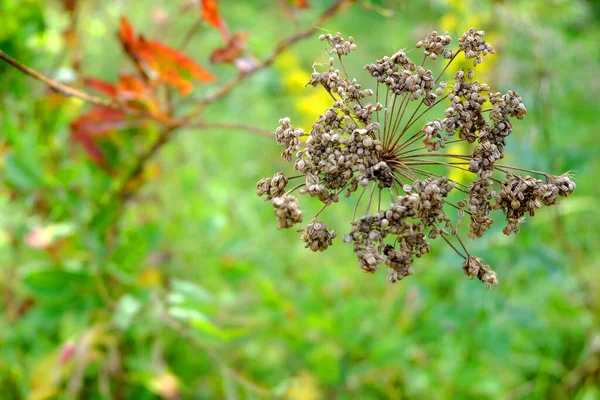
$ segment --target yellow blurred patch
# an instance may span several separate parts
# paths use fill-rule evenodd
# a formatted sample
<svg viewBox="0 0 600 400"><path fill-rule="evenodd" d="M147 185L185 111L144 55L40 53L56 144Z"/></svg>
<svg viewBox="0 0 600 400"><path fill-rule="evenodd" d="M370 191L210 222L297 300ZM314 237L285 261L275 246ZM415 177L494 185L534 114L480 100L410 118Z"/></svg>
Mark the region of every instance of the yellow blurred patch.
<svg viewBox="0 0 600 400"><path fill-rule="evenodd" d="M439 24L441 28L441 30L450 32L451 34L455 32L457 28L458 24L458 18L456 14L451 12L452 13L447 13L442 16L439 22Z"/></svg>
<svg viewBox="0 0 600 400"><path fill-rule="evenodd" d="M448 167L449 171L448 178L454 181L461 183L466 183L470 181L473 177L473 173L456 168ZM453 143L447 147L449 154L469 154L470 152L467 144L463 142ZM466 164L465 166L458 166L464 168L469 168Z"/></svg>
<svg viewBox="0 0 600 400"><path fill-rule="evenodd" d="M61 371L57 369L57 360L59 356L59 351L56 350L39 359L32 367L31 374L29 400L43 400L55 398L59 391L59 385L61 377Z"/></svg>
<svg viewBox="0 0 600 400"><path fill-rule="evenodd" d="M276 68L282 70L288 68L292 68L296 67L297 69L298 59L293 53L289 52L284 52L277 57L275 64Z"/></svg>
<svg viewBox="0 0 600 400"><path fill-rule="evenodd" d="M439 22L441 29L455 35L460 35L473 27L481 29L489 25L490 14L468 12L472 7L471 1L447 0L451 10L445 14L440 18ZM452 74L462 68L466 71L470 68L474 70L476 74L475 79L480 81L490 83L496 59L495 54L489 54L484 58L484 62L475 68L473 66L473 60L468 60L461 56L457 57L448 70ZM500 42L500 37L498 33L486 30L485 40L493 45ZM483 107L488 108L490 103L485 103Z"/></svg>
<svg viewBox="0 0 600 400"><path fill-rule="evenodd" d="M288 390L286 398L292 400L315 400L323 398L319 389L317 380L314 375L307 371L301 371L294 379L294 381Z"/></svg>
<svg viewBox="0 0 600 400"><path fill-rule="evenodd" d="M144 168L144 172L145 178L149 179L158 178L162 175L162 169L161 165L157 162L151 162Z"/></svg>
<svg viewBox="0 0 600 400"><path fill-rule="evenodd" d="M295 93L305 90L305 85L310 81L310 75L300 70L293 70L284 75L284 82L285 90L289 92Z"/></svg>
<svg viewBox="0 0 600 400"><path fill-rule="evenodd" d="M329 94L321 87L314 88L305 86L311 78L310 71L303 68L299 58L292 53L286 52L279 57L275 65L278 70L283 74L283 84L287 95L291 97L295 104L297 112L302 116L300 120L295 122L294 125L300 127L308 132L311 126L318 117L321 114L332 105L332 100Z"/></svg>
<svg viewBox="0 0 600 400"><path fill-rule="evenodd" d="M179 398L179 382L176 376L168 372L166 372L161 375L153 379L150 384L150 389L159 396L163 399L168 400L174 400Z"/></svg>
<svg viewBox="0 0 600 400"><path fill-rule="evenodd" d="M461 11L465 11L471 6L471 2L467 0L448 0L449 5L455 10Z"/></svg>
<svg viewBox="0 0 600 400"><path fill-rule="evenodd" d="M300 98L296 103L297 110L304 116L311 119L310 120L311 125L316 118L332 105L332 99L323 89L317 88L311 88L310 92Z"/></svg>
<svg viewBox="0 0 600 400"><path fill-rule="evenodd" d="M158 287L163 285L164 281L164 277L162 273L158 267L149 267L140 272L137 280L138 284L143 287Z"/></svg>

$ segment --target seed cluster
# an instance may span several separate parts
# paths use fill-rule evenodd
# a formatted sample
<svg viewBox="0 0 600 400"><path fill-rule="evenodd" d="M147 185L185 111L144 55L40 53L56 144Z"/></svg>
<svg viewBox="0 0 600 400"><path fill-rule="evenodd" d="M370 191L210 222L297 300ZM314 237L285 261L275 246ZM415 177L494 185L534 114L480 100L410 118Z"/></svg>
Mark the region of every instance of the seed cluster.
<svg viewBox="0 0 600 400"><path fill-rule="evenodd" d="M446 46L451 43L452 39L447 32L442 35L438 35L438 31L433 31L428 34L424 40L417 42L416 48L420 48L423 47L425 57L428 57L435 61L440 54L443 58L448 59L452 58L454 53L451 49L447 49Z"/></svg>
<svg viewBox="0 0 600 400"><path fill-rule="evenodd" d="M272 203L275 209L275 215L278 221L278 229L288 228L294 225L294 224L302 222L303 216L298 202L296 198L290 195L282 195L281 197L277 197L272 200Z"/></svg>
<svg viewBox="0 0 600 400"><path fill-rule="evenodd" d="M437 97L433 91L435 84L432 71L416 65L406 54L404 51L399 51L390 57L386 56L379 60L373 64L369 64L364 67L378 82L384 84L397 96L405 94L409 94L409 99L414 101L422 97L425 105L432 105L435 101Z"/></svg>
<svg viewBox="0 0 600 400"><path fill-rule="evenodd" d="M518 225L524 222L526 213L533 217L535 214L535 210L541 208L542 204L547 205L551 205L556 204L556 196L566 197L574 191L575 187L575 183L566 175L557 177L549 175L546 178L546 185L540 180L528 176L519 176L511 174L507 174L507 179L501 183L501 189L495 200L495 208L504 210L506 214L507 225L503 231L506 235L519 232Z"/></svg>
<svg viewBox="0 0 600 400"><path fill-rule="evenodd" d="M456 71L448 82L440 79L461 52L475 67L495 49L484 40L484 32L472 28L460 37L457 49L450 49L451 35L432 32L415 45L424 51L423 63L417 66L402 49L364 67L375 80L375 90L367 89L335 66L337 60L330 58L326 72L317 72L315 62L309 85L325 89L332 98L332 105L320 115L307 133L293 126L288 118L281 118L274 134L277 142L283 147L282 158L292 163L299 175L289 177L280 172L257 183L257 194L272 201L280 230L302 222L302 213L293 192L317 198L323 205L307 226L298 230L306 247L314 251L326 251L338 234L316 217L337 202L343 192L346 197L357 196L350 231L343 238L343 242L351 243L361 268L372 274L383 264L388 268L388 282L396 282L414 273L413 262L430 251L430 241L441 238L463 259L462 269L467 276L478 279L489 287L498 283L497 274L479 258L470 254L459 233L463 215L469 217L468 236L473 239L481 237L493 225L492 212L502 209L506 220L505 235L516 233L526 214L533 216L537 209L557 203L557 199L574 193L575 183L568 174L557 176L499 164L504 157L507 137L513 132L513 120L523 118L527 111L518 92L493 93L487 84L476 81L474 69ZM319 37L329 44L328 54L335 55L340 63L356 46L353 39L346 40L339 34ZM473 175L469 183L455 182L438 171L452 167ZM467 154L452 154L445 151L449 142L463 142L472 148ZM427 116L442 101L448 101L444 114L436 118ZM441 60L446 63L438 74L425 67L425 61L436 62ZM531 176L516 175L516 170L544 176L545 182ZM450 200L462 196L455 204ZM298 180L290 190L292 180Z"/></svg>
<svg viewBox="0 0 600 400"><path fill-rule="evenodd" d="M489 266L484 264L481 258L475 257L469 255L465 260L462 265L463 270L466 275L472 278L478 278L482 282L486 283L486 287L488 288L492 285L496 285L498 281L496 274Z"/></svg>
<svg viewBox="0 0 600 400"><path fill-rule="evenodd" d="M257 196L267 195L265 200L267 201L274 197L279 197L285 194L285 189L289 181L289 179L285 176L283 172L279 172L272 178L264 178L259 181L257 185Z"/></svg>
<svg viewBox="0 0 600 400"><path fill-rule="evenodd" d="M305 248L309 248L313 251L325 251L332 243L332 241L337 235L336 231L329 230L326 224L317 220L315 217L305 228L297 230L303 233L301 238L306 244Z"/></svg>
<svg viewBox="0 0 600 400"><path fill-rule="evenodd" d="M483 56L485 56L489 53L494 54L495 52L492 46L483 39L485 32L474 28L471 28L459 38L459 49L464 52L467 59L474 59L473 63L474 67L483 62Z"/></svg>

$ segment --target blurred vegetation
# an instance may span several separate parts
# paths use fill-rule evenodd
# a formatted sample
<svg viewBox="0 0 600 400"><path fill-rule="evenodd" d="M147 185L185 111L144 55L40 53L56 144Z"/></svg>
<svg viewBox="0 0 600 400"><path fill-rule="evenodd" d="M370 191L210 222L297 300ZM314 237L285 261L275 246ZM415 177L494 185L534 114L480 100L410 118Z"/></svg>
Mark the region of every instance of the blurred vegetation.
<svg viewBox="0 0 600 400"><path fill-rule="evenodd" d="M497 270L501 284L488 293L481 284L467 280L460 269L461 260L450 249L436 248L433 256L418 261L415 275L395 285L360 272L350 248L339 241L330 252L314 254L305 249L295 232L278 232L271 209L255 196L255 181L283 167L273 140L242 131L185 129L147 165L138 195L124 208L106 206L92 219L105 193L111 189L115 174L95 164L71 138L69 125L87 106L77 99L64 98L4 63L0 64L0 398L5 399L251 399L280 397L299 400L328 398L393 399L600 399L600 207L596 179L600 174L600 148L597 143L600 16L597 1L572 0L456 1L372 1L369 7L356 4L319 28L354 36L359 47L346 64L351 74L365 78L361 65L413 44L432 28L458 34L473 25L486 31L497 52L484 73L498 90L516 89L531 112L516 126L507 151L513 164L556 173L573 170L578 184L576 195L525 224L518 236L504 237L499 225L474 249ZM183 1L111 2L80 0L75 35L65 35L73 21L60 1L0 0L0 49L33 68L77 87L85 76L115 81L121 69L128 68L115 35L121 15L127 15L137 29L166 43L179 44L200 13L180 11ZM206 118L272 129L286 115L307 125L324 109L322 95L305 87L314 61L327 62L322 43L314 37L295 45L272 65L210 107ZM264 58L278 39L314 22L328 2L311 1L312 8L289 14L276 1L222 1L222 12L231 29L249 31L249 50ZM187 53L214 72L222 83L235 74L234 67L210 67L209 52L221 45L219 34L203 24L187 46ZM129 150L154 130L132 127L109 143L113 171L134 163ZM346 232L353 205L348 203L327 216L337 232ZM199 97L214 86L198 85L189 98Z"/></svg>

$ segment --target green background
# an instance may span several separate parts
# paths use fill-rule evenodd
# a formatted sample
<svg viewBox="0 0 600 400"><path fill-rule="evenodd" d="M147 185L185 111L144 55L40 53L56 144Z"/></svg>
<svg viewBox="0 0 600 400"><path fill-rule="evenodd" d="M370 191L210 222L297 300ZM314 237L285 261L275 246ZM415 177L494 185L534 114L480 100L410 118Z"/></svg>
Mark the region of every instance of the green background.
<svg viewBox="0 0 600 400"><path fill-rule="evenodd" d="M321 31L354 36L358 48L344 63L369 88L362 66L401 48L409 49L430 30L449 31L454 38L472 25L484 30L497 51L482 73L496 91L518 90L529 111L509 139L506 163L557 174L572 170L578 186L574 195L554 208L543 209L523 225L519 235L503 236L500 221L481 239L468 245L496 270L501 284L488 292L481 283L466 279L460 268L461 259L446 246L434 242L431 254L415 263L416 274L392 286L383 272L371 276L360 272L351 246L338 239L326 253L310 253L294 231L278 231L271 206L255 196L255 181L281 170L291 173L274 141L245 131L182 129L152 162L141 192L125 209L108 206L90 223L95 206L117 178L92 163L70 136L69 123L88 108L75 99L63 99L4 63L0 68L0 399L178 399L334 398L345 399L600 399L600 287L598 178L600 174L598 132L600 73L600 9L595 1L572 0L476 1L375 1L354 5L319 28L317 35L294 46L271 67L250 78L223 99L205 108L204 121L245 124L273 130L284 115L306 128L329 104L311 87L304 88L314 61L327 62L324 45L315 38ZM200 17L195 7L182 12L183 1L105 2L79 1L76 51L62 37L70 19L58 1L0 0L0 49L37 70L75 85L80 77L71 62L78 51L83 75L115 82L120 72L134 71L123 55L116 37L120 15L127 15L137 31L177 48L187 31ZM232 31L249 31L248 52L259 58L265 57L280 38L311 25L330 2L313 0L311 10L287 12L280 1L222 1L221 12ZM237 73L233 66L209 64L210 51L222 45L218 32L203 23L185 51L219 77L215 85L200 84L178 106L181 113ZM108 150L112 168L118 172L131 165L135 148L157 132L150 128L118 132ZM354 204L343 201L322 217L341 234L347 233ZM46 250L32 247L26 238L41 227L56 238ZM303 198L305 217L318 210L319 204ZM107 221L117 216L118 228L107 232ZM73 348L69 361L59 361Z"/></svg>

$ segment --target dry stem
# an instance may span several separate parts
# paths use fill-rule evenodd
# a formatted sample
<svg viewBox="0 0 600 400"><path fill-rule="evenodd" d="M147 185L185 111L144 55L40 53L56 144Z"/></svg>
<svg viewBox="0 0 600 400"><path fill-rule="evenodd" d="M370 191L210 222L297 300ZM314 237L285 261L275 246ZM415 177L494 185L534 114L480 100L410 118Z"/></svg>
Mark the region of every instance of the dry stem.
<svg viewBox="0 0 600 400"><path fill-rule="evenodd" d="M37 80L42 82L54 90L67 97L75 97L90 103L97 105L115 109L119 109L122 108L117 102L111 99L106 99L91 95L66 85L62 84L55 80L45 76L42 74L20 63L16 60L0 50L0 58L21 71Z"/></svg>

